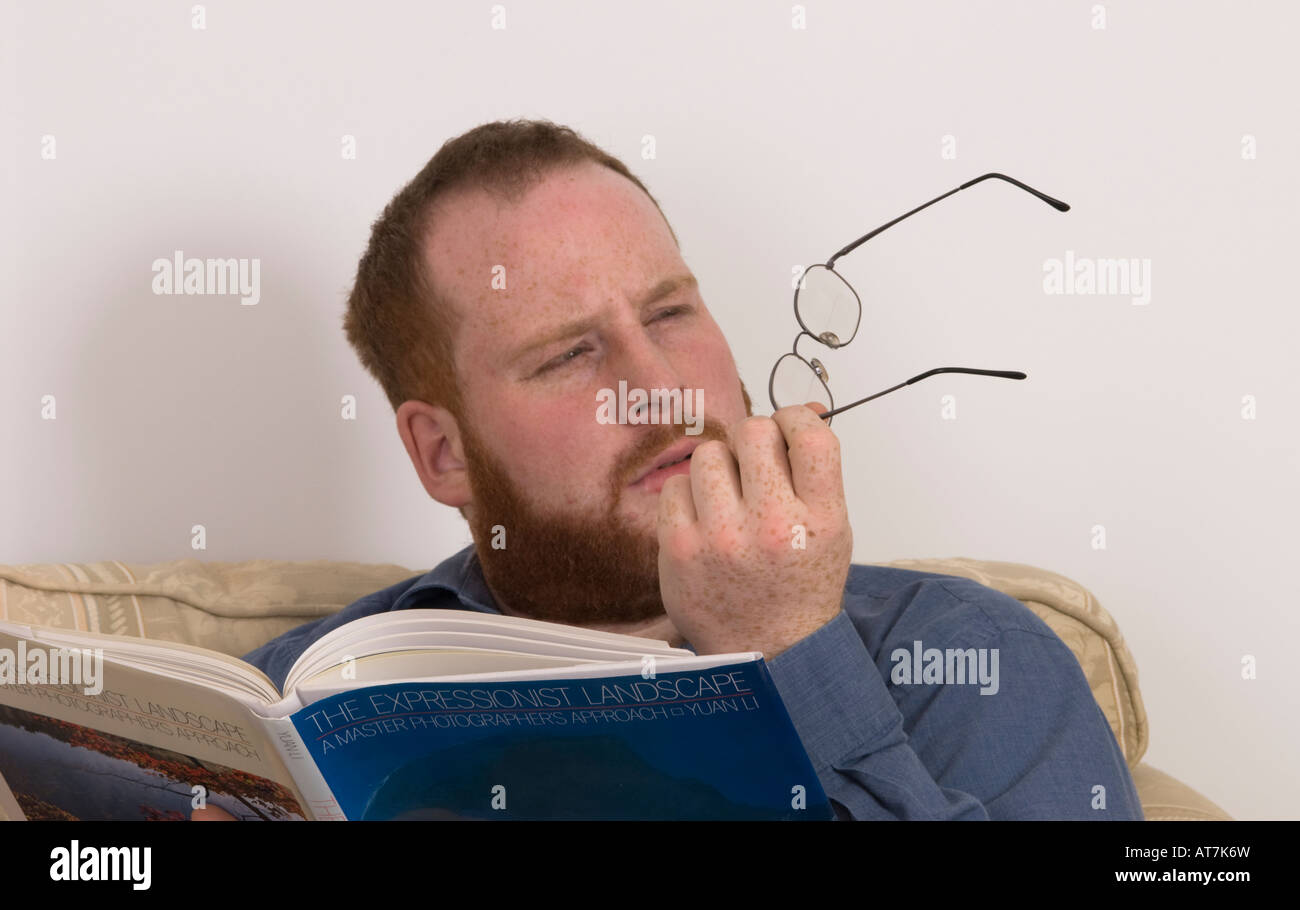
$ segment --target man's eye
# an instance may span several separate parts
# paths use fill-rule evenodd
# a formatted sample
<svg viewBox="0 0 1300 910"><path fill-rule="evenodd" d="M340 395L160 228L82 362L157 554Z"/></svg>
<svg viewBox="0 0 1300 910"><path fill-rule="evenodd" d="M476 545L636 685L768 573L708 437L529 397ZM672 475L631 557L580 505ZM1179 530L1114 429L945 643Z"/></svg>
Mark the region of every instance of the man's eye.
<svg viewBox="0 0 1300 910"><path fill-rule="evenodd" d="M580 345L567 351L560 356L549 361L538 370L539 374L547 372L564 366L575 361L584 354L590 351L590 347L586 345Z"/></svg>
<svg viewBox="0 0 1300 910"><path fill-rule="evenodd" d="M665 318L669 318L681 315L687 311L689 307L683 306L676 306L664 310L657 314L651 321L659 321Z"/></svg>

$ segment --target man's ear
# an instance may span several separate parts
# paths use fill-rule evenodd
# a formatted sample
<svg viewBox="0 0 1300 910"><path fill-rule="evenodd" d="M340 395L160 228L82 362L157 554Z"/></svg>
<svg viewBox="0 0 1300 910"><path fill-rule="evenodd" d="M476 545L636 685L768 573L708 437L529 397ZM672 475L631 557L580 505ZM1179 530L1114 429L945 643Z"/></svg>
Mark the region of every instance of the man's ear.
<svg viewBox="0 0 1300 910"><path fill-rule="evenodd" d="M409 400L401 404L396 413L397 428L407 452L427 493L438 502L456 508L461 509L471 501L471 492L460 429L456 418L445 408L416 400Z"/></svg>

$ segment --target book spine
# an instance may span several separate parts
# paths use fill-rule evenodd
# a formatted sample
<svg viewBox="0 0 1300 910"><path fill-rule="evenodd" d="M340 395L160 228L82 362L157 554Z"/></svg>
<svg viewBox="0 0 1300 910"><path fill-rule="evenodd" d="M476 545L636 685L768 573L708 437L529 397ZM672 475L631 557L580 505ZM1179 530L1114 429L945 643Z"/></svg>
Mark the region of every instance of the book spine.
<svg viewBox="0 0 1300 910"><path fill-rule="evenodd" d="M284 718L261 718L269 738L274 744L305 803L303 807L309 818L318 821L347 821L346 817L335 797L309 754L307 747L291 720Z"/></svg>

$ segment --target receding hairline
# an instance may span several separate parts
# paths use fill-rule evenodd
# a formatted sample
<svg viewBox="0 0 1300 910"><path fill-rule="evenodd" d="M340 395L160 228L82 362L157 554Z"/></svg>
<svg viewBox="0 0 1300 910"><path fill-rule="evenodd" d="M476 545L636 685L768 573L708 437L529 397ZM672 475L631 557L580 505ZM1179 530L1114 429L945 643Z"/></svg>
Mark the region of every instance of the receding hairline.
<svg viewBox="0 0 1300 910"><path fill-rule="evenodd" d="M435 283L438 276L446 273L445 269L435 268L431 260L434 249L431 239L438 219L447 215L449 209L484 196L496 202L498 212L508 208L519 208L530 194L558 173L598 168L613 174L648 199L663 220L675 245L680 251L680 243L658 203L645 188L607 164L589 157L553 162L536 169L526 177L519 175L509 180L461 182L445 188L429 201L419 219L417 239L421 283L425 290L424 305L431 318L439 320L448 337L449 350L453 358L452 367L460 380L455 360L456 338L463 316L457 306L456 297Z"/></svg>

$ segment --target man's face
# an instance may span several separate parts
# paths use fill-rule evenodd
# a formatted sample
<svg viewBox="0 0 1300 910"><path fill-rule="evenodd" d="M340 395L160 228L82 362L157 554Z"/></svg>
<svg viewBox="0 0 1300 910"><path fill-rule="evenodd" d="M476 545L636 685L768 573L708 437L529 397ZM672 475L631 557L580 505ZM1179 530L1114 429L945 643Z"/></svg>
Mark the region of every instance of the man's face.
<svg viewBox="0 0 1300 910"><path fill-rule="evenodd" d="M456 363L464 409L460 424L474 499L466 508L488 584L510 610L545 619L575 623L643 619L663 612L658 596L656 527L659 489L670 472L647 472L705 438L725 438L726 429L749 412L729 346L713 321L660 213L645 193L619 174L592 162L554 172L512 207L483 192L460 193L442 200L427 244L440 290L457 303ZM694 404L702 404L704 432L690 436L685 425L606 424L596 420L601 389L617 391L622 380L629 389L689 389Z"/></svg>

